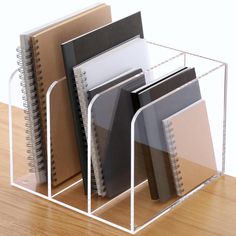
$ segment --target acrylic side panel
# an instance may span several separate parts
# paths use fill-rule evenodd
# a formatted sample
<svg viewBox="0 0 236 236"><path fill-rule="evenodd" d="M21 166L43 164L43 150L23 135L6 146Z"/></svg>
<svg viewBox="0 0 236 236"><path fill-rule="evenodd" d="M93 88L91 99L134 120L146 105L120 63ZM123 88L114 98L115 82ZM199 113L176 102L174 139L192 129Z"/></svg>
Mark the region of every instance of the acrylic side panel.
<svg viewBox="0 0 236 236"><path fill-rule="evenodd" d="M39 195L43 197L47 197L47 183L40 183L40 166L37 164L41 163L41 156L40 159L35 159L34 151L38 149L33 142L31 132L34 127L32 127L32 122L30 122L29 109L32 109L29 104L29 101L26 94L24 82L22 72L19 80L18 69L15 74L13 74L9 81L9 140L10 144L11 184L34 194ZM15 106L15 104L19 104L19 101L13 100L17 97L23 98L21 102L22 106L21 108ZM13 96L13 94L17 94L20 96Z"/></svg>
<svg viewBox="0 0 236 236"><path fill-rule="evenodd" d="M138 231L150 223L151 220L159 217L170 210L188 196L202 187L207 183L223 174L225 134L224 120L225 116L225 101L226 97L225 90L225 64L186 53L185 58L186 58L185 65L195 68L196 78L191 81L160 97L156 94L149 94L150 103L142 107L135 115L132 122L131 145L132 149L131 160L131 226L134 231ZM135 181L138 177L139 173L137 164L140 158L140 152L145 162L145 167L147 171L147 182L144 182L141 188L135 187ZM145 100L145 96L139 98Z"/></svg>

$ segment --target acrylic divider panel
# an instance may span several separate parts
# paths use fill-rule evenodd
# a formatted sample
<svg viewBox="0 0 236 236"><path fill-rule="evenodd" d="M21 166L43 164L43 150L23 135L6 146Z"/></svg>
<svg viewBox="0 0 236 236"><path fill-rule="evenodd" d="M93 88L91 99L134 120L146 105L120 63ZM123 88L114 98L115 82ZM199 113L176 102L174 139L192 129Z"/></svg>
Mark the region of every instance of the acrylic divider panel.
<svg viewBox="0 0 236 236"><path fill-rule="evenodd" d="M89 162L93 168L94 173L96 172L99 174L95 174L97 186L103 191L94 193L91 187L93 183L89 184L89 191L91 212L95 215L126 228L129 229L130 225L129 217L130 213L130 190L130 141L131 133L130 126L132 118L135 112L132 106L132 100L130 95L130 91L144 85L145 83L145 78L143 73L138 73L138 74L126 79L125 81L121 82L98 94L93 98L89 106L89 141L90 145L91 159L89 157ZM144 176L142 180L146 180ZM122 218L121 214L120 210L122 210Z"/></svg>
<svg viewBox="0 0 236 236"><path fill-rule="evenodd" d="M63 106L61 102L61 94L67 94L68 91L66 78L62 78L51 85L47 93L47 133L48 167L48 175L51 176L50 182L49 195L54 200L78 209L83 211L87 211L87 197L85 194L79 159L80 158L77 146L73 122L72 112L69 103L67 106ZM67 113L67 118L63 126L58 125L59 119L64 119L64 114ZM63 134L63 136L59 138L59 134ZM55 109L57 114L55 117ZM51 141L54 140L54 143Z"/></svg>

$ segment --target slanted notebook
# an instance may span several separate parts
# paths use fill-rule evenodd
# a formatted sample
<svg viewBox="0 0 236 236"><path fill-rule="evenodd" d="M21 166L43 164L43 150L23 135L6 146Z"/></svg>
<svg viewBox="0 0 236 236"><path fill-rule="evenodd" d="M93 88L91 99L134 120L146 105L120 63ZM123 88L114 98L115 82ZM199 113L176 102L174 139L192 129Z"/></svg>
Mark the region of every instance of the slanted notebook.
<svg viewBox="0 0 236 236"><path fill-rule="evenodd" d="M93 57L138 35L143 39L143 32L142 25L141 14L142 13L138 12L120 20L107 25L96 30L73 39L66 42L61 45L63 54L66 77L67 77L68 87L70 91L70 99L72 104L72 108L74 120L76 128L77 145L79 146L82 174L84 181L84 186L85 192L87 189L87 141L85 136L80 134L85 133L82 121L81 123L82 118L80 106L78 100L78 96L76 91L76 86L75 79L73 71L73 67Z"/></svg>
<svg viewBox="0 0 236 236"><path fill-rule="evenodd" d="M88 93L88 100L91 101L93 97L97 94L102 92L117 84L122 82L140 73L142 73L142 69L130 69L122 73L115 77L98 85L87 91Z"/></svg>
<svg viewBox="0 0 236 236"><path fill-rule="evenodd" d="M43 146L42 137L42 133L41 120L39 108L39 100L37 91L36 86L36 82L34 74L34 65L32 54L32 46L30 41L30 37L50 27L66 20L79 14L84 11L97 6L101 4L95 4L85 9L73 13L62 18L56 20L47 24L33 29L23 33L20 36L20 47L17 48L17 55L22 89L25 112L27 148L29 172L35 173L36 181L39 184L47 182L46 165L46 147Z"/></svg>
<svg viewBox="0 0 236 236"><path fill-rule="evenodd" d="M131 69L126 72L122 73L114 78L103 83L89 90L89 82L86 76L81 76L75 72L76 87L77 87L79 101L82 115L83 119L83 126L84 126L87 138L88 138L88 123L87 119L88 115L87 109L88 111L88 105L92 99L96 94L100 93L109 88L121 82L130 78L139 73L141 73L142 69ZM94 144L92 144L93 168L96 178L96 184L98 192L99 195L104 196L106 195L106 190L104 182L103 172L101 163L100 156L102 153L102 149L100 146L99 153L98 155L98 147L97 134L95 130L95 126L91 123L92 127L91 133L92 137L91 142Z"/></svg>
<svg viewBox="0 0 236 236"><path fill-rule="evenodd" d="M120 85L119 88L114 88L110 96L116 91L114 90L120 91L119 97L116 103L116 108L113 115L113 121L111 126L105 154L102 164L104 174L106 190L107 190L107 197L114 197L130 188L131 186L130 177L131 179L131 122L133 118L136 111L133 106L131 94L130 92L135 89L145 84L145 78L143 73L135 76L132 82L127 82ZM147 179L144 160L143 156L141 156L136 153L134 163L135 174L134 177L134 184L136 185Z"/></svg>
<svg viewBox="0 0 236 236"><path fill-rule="evenodd" d="M60 45L65 41L109 23L111 19L110 7L104 4L101 4L96 6L55 25L31 36L33 49L33 58L35 62L35 75L37 86L37 90L39 98L39 104L40 114L42 121L42 134L44 145L46 147L46 93L49 87L54 81L59 80L65 76L63 65L63 58L62 58ZM79 154L75 136L75 130L70 106L68 90L66 81L62 81L53 92L51 98L53 106L51 106L51 138L52 160L52 182L53 186L56 186L69 178L80 172Z"/></svg>
<svg viewBox="0 0 236 236"><path fill-rule="evenodd" d="M177 194L181 197L211 177L217 174L217 170L213 146L207 112L206 105L204 100L201 100L172 115L162 121L165 133L167 146L168 148L170 161L175 182Z"/></svg>
<svg viewBox="0 0 236 236"><path fill-rule="evenodd" d="M143 154L145 162L151 197L154 200L158 199L163 202L169 200L176 192L167 150L165 142L165 138L162 126L162 120L172 114L199 100L201 97L199 86L197 81L192 83L188 86L175 92L151 105L144 109L137 120L136 125L137 129L135 139L137 143L143 147ZM191 81L196 78L195 69L193 68L182 68L178 70L156 82L151 85L150 84L136 90L132 93L134 105L136 109L145 106L182 85Z"/></svg>
<svg viewBox="0 0 236 236"><path fill-rule="evenodd" d="M98 85L107 81L121 73L131 68L141 68L146 71L149 67L149 61L146 40L136 37L109 50L75 67L74 66L74 71L80 106L83 119L83 125L86 131L87 123L87 116L84 105L86 102L81 98L81 94L84 98L87 94L87 91ZM103 182L103 178L98 153L95 146L96 146L94 142L92 142L92 161L95 178L99 195L105 195L105 190Z"/></svg>
<svg viewBox="0 0 236 236"><path fill-rule="evenodd" d="M46 173L45 156L45 149L43 149L42 141L41 124L38 100L38 96L34 79L33 66L32 55L28 42L24 41L21 36L21 47L17 49L18 53L17 55L21 82L23 96L25 115L25 119L26 123L25 125L26 129L27 151L28 157L27 155L29 170L30 173L35 173L36 182L40 184L45 183L47 177Z"/></svg>
<svg viewBox="0 0 236 236"><path fill-rule="evenodd" d="M110 198L114 197L120 194L130 188L131 166L131 121L135 112L133 108L132 99L130 93L133 89L137 88L145 84L145 79L144 74L139 73L97 95L93 107L91 111L93 116L94 132L96 135L96 141L99 152L99 156L104 177L104 181L106 192L106 196ZM136 168L135 185L146 179L146 174L143 157L141 158L136 158L135 163Z"/></svg>

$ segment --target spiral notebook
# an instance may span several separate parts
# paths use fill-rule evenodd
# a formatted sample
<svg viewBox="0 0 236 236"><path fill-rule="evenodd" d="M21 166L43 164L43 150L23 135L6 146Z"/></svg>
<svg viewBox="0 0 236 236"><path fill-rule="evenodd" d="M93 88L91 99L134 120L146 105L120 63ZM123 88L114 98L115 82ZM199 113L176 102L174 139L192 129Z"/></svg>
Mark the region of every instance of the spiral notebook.
<svg viewBox="0 0 236 236"><path fill-rule="evenodd" d="M92 5L87 8L73 13L64 17L51 22L23 33L20 36L20 47L17 48L17 62L19 66L20 77L22 89L25 113L25 121L27 146L28 148L27 152L28 156L27 158L28 160L29 172L34 173L36 178L36 182L40 184L46 182L46 147L43 146L42 139L42 132L41 121L39 109L39 102L34 73L34 70L32 54L32 46L30 41L30 37L35 34L77 15L89 9L96 7L101 4L97 3L97 4Z"/></svg>
<svg viewBox="0 0 236 236"><path fill-rule="evenodd" d="M103 111L106 111L106 121L109 117L111 120L110 125L104 123L102 127L109 127L106 129L107 135L104 137L107 137L104 147L104 152L101 152L101 164L104 175L104 178L106 190L106 196L110 198L116 197L116 196L129 189L131 186L130 178L131 178L131 123L136 111L133 106L131 94L131 91L145 84L145 78L144 73L139 73L134 76L104 92L100 96L100 100L105 101L99 106L103 107ZM136 152L134 164L135 173L134 178L134 182L135 186L146 180L147 177L143 155L139 155L140 152ZM98 144L103 137L96 129ZM104 120L104 114L100 114L103 120ZM101 113L101 109L98 109Z"/></svg>
<svg viewBox="0 0 236 236"><path fill-rule="evenodd" d="M46 176L45 153L42 144L41 127L41 123L39 111L38 97L37 93L36 86L34 79L33 66L31 50L25 40L21 40L21 47L17 48L17 54L21 83L23 96L25 115L26 127L27 153L28 154L27 159L30 173L35 173L36 182L40 184L45 183L47 175Z"/></svg>
<svg viewBox="0 0 236 236"><path fill-rule="evenodd" d="M46 93L49 87L54 81L59 80L64 77L65 74L63 66L63 60L60 46L63 42L97 28L110 22L111 18L110 7L105 4L101 4L96 6L59 23L31 36L32 41L33 57L35 64L35 76L37 85L37 89L39 101L39 105L42 127L42 141L46 147L46 109L45 105L46 99ZM64 80L57 86L51 97L51 103L53 104L51 107L51 138L52 160L52 184L55 186L63 182L69 178L79 173L81 169L79 159L79 154L75 136L75 129L73 123L72 113L70 107L68 90L66 80Z"/></svg>
<svg viewBox="0 0 236 236"><path fill-rule="evenodd" d="M83 127L81 109L78 100L78 96L76 90L76 86L75 79L73 71L73 67L97 55L134 37L138 35L143 39L143 31L142 27L141 12L136 13L115 22L113 22L93 31L73 39L66 42L61 45L63 54L65 70L68 84L68 87L70 91L70 98L72 106L74 121L76 129L77 145L79 146L81 166L82 170L82 174L84 181L84 186L85 192L87 189L87 141L85 135L80 135L86 132Z"/></svg>
<svg viewBox="0 0 236 236"><path fill-rule="evenodd" d="M142 112L137 120L136 140L138 146L142 146L143 154L145 162L145 166L147 170L147 174L151 198L154 200L158 199L163 202L169 200L176 193L168 155L166 146L164 142L165 141L161 120L195 102L201 98L200 89L197 81L190 85L164 98L145 109ZM193 68L180 68L152 83L137 89L132 92L134 107L138 109L161 97L196 78L195 69Z"/></svg>
<svg viewBox="0 0 236 236"><path fill-rule="evenodd" d="M167 146L168 148L170 161L175 182L177 195L182 196L189 192L202 183L211 177L217 174L217 170L213 146L207 112L206 105L204 100L201 100L172 115L162 121L165 132Z"/></svg>
<svg viewBox="0 0 236 236"><path fill-rule="evenodd" d="M83 97L87 97L87 91L98 85L107 81L121 73L131 68L141 68L146 71L149 67L149 61L146 40L136 37L113 48L73 68L76 82L78 95L80 98L83 93ZM92 163L97 187L99 195L105 195L105 187L103 182L104 176L103 178L101 167L100 160L96 146L93 141L92 150ZM87 117L86 112L87 106L83 106L85 105L84 99L79 98L80 107L83 119L83 126L87 128Z"/></svg>
<svg viewBox="0 0 236 236"><path fill-rule="evenodd" d="M117 76L89 90L88 91L88 86L87 82L86 77L76 73L76 70L75 73L76 86L77 88L79 101L81 109L81 113L83 118L83 123L87 139L88 137L88 123L87 119L88 115L88 105L92 99L96 94L100 93L109 88L130 78L139 73L141 73L142 69L132 69L120 74ZM103 181L103 172L101 168L100 157L99 157L103 149L99 149L99 154L98 156L97 148L94 148L98 145L94 142L96 136L98 135L94 132L95 128L93 124L92 135L92 156L96 158L93 162L92 166L96 165L95 169L96 177L97 181L94 179L98 192L99 195L104 196L106 195L106 192L105 187ZM94 168L91 169L94 171Z"/></svg>

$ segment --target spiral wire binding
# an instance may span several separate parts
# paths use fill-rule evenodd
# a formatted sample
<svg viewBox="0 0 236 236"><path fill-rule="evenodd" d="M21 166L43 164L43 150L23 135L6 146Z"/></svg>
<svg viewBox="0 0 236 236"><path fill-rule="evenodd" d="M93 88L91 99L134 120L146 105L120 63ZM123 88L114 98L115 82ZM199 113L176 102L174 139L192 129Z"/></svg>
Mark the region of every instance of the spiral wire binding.
<svg viewBox="0 0 236 236"><path fill-rule="evenodd" d="M91 117L92 124L91 135L92 139L91 144L91 151L92 163L94 180L92 180L96 185L97 191L99 196L104 196L106 195L106 191L105 187L103 174L101 160L99 154L99 147L96 132L96 130L93 117ZM80 69L74 71L75 73L75 79L78 97L79 103L80 103L81 113L82 118L81 123L83 124L85 132L85 141L87 144L88 132L88 124L87 120L88 114L88 106L89 100L88 95L88 91L87 86L88 88L86 72Z"/></svg>
<svg viewBox="0 0 236 236"><path fill-rule="evenodd" d="M27 49L23 49L20 47L17 48L17 61L20 81L22 94L25 117L26 136L26 140L28 159L29 173L35 173L36 177L38 183L46 183L46 168L44 162L44 155L42 147L41 130L40 116L39 112L38 99L33 70L33 62L32 57L31 48Z"/></svg>
<svg viewBox="0 0 236 236"><path fill-rule="evenodd" d="M88 152L87 147L88 149L87 142L87 141L85 129L83 122L83 120L82 116L81 111L77 105L77 107L79 115L79 121L82 129L81 132L83 133L79 134L82 136L84 148L85 148L86 153ZM91 166L91 188L93 192L96 192L97 190L93 168L93 166ZM79 98L77 92L76 82L74 81L73 85L74 91L73 91L75 96L76 102L78 105L79 103Z"/></svg>
<svg viewBox="0 0 236 236"><path fill-rule="evenodd" d="M77 107L79 115L79 120L81 127L81 132L83 133L79 134L82 136L83 143L85 150L86 154L88 152L88 148L87 141L86 133L83 121L82 113L81 112L81 108L80 110L78 105ZM93 192L97 192L97 188L94 174L93 166L91 164L91 189ZM76 81L74 81L73 85L74 89L74 93L77 105L78 103L79 105L79 99L77 90Z"/></svg>
<svg viewBox="0 0 236 236"><path fill-rule="evenodd" d="M35 75L37 87L37 91L39 96L39 108L41 105L41 109L38 109L41 111L41 115L43 132L42 136L44 136L45 148L46 146L46 139L47 141L46 135L47 125L46 106L46 96L44 87L44 83L42 73L42 67L40 63L40 51L39 46L37 38L36 40L32 40L34 57L35 61ZM54 156L53 146L52 141L52 137L51 139L51 145L50 143L51 151L51 176L52 182L55 186L56 185L57 179L57 174ZM45 165L47 166L47 162L44 160L45 161ZM46 147L45 150L46 152Z"/></svg>
<svg viewBox="0 0 236 236"><path fill-rule="evenodd" d="M171 121L167 121L167 123L163 126L165 127L167 140L170 158L171 165L173 173L173 176L175 180L175 184L177 193L177 195L181 196L183 195L184 189L182 179L182 175L180 170L180 166L178 156L176 145L175 138Z"/></svg>

